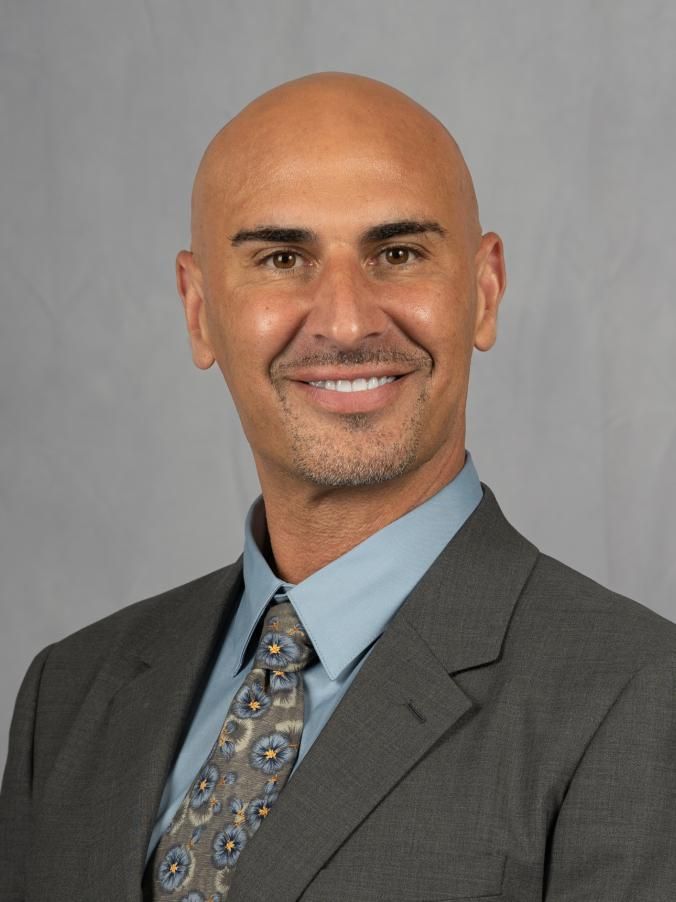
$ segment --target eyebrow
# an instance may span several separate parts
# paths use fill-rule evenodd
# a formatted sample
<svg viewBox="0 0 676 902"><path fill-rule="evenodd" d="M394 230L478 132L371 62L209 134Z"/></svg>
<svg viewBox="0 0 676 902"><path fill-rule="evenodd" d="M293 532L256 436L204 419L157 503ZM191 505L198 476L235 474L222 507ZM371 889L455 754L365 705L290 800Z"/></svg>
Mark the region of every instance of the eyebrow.
<svg viewBox="0 0 676 902"><path fill-rule="evenodd" d="M280 227L269 225L265 225L249 230L240 230L230 239L232 246L238 246L245 242L297 243L317 241L318 237L313 231L301 228Z"/></svg>
<svg viewBox="0 0 676 902"><path fill-rule="evenodd" d="M438 222L430 220L401 220L397 221L382 223L369 228L360 235L360 241L364 243L389 239L389 238L412 234L421 234L431 232L444 236L447 232Z"/></svg>
<svg viewBox="0 0 676 902"><path fill-rule="evenodd" d="M318 235L310 229L269 225L264 225L248 230L240 230L230 238L231 246L238 246L246 242L293 243L309 243L318 241ZM444 236L447 232L438 222L431 220L400 220L391 222L380 223L365 230L359 237L360 243L366 243L384 240L405 235L426 233L431 232Z"/></svg>

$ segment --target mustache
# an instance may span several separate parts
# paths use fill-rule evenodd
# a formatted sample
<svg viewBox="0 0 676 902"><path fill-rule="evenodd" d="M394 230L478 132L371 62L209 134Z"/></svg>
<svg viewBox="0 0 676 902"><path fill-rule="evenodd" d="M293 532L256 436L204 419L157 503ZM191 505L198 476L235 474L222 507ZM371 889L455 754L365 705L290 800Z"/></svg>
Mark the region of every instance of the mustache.
<svg viewBox="0 0 676 902"><path fill-rule="evenodd" d="M289 361L274 362L270 369L271 375L281 377L288 372L307 367L336 366L354 366L368 364L404 364L413 368L431 368L432 362L430 355L424 352L412 353L394 349L359 349L355 350L340 350L329 352L308 354Z"/></svg>

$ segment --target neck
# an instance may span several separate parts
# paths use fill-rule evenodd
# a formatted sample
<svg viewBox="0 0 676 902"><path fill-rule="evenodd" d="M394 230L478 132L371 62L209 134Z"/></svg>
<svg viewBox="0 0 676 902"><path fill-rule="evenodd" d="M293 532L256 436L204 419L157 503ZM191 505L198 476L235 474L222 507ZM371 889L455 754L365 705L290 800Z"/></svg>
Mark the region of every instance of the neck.
<svg viewBox="0 0 676 902"><path fill-rule="evenodd" d="M374 486L327 488L272 478L259 468L268 532L268 542L264 550L269 563L279 577L288 583L297 584L384 527L426 501L452 480L461 471L465 461L464 434L461 440L441 461L434 458L401 477Z"/></svg>

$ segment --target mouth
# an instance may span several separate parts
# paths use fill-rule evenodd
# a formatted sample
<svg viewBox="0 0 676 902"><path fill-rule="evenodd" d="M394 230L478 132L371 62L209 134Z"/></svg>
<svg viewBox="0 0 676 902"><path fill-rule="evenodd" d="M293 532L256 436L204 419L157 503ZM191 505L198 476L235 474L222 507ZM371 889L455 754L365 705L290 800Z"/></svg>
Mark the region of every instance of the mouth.
<svg viewBox="0 0 676 902"><path fill-rule="evenodd" d="M409 374L413 370L403 368L401 364L377 365L370 364L346 367L309 367L299 369L288 375L291 380L304 383L329 390L348 392L372 390Z"/></svg>
<svg viewBox="0 0 676 902"><path fill-rule="evenodd" d="M326 411L334 413L363 413L374 412L385 407L394 401L412 373L377 375L372 372L361 374L351 379L342 378L306 379L296 379L291 382L309 402ZM334 372L330 376L338 376Z"/></svg>
<svg viewBox="0 0 676 902"><path fill-rule="evenodd" d="M346 393L353 392L370 391L378 388L383 385L391 383L402 377L393 375L378 377L374 376L366 377L362 377L350 380L346 379L309 381L305 383L321 389Z"/></svg>

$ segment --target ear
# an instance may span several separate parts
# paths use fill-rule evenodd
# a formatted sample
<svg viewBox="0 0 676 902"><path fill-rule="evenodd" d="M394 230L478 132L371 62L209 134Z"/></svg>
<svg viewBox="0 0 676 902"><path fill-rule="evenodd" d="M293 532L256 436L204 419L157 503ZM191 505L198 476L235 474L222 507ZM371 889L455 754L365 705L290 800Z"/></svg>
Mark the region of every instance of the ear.
<svg viewBox="0 0 676 902"><path fill-rule="evenodd" d="M478 251L475 256L475 263L477 298L477 315L475 325L474 345L478 350L487 351L495 344L497 332L497 316L499 304L506 287L506 274L503 245L500 236L493 232L488 232L482 236Z"/></svg>
<svg viewBox="0 0 676 902"><path fill-rule="evenodd" d="M215 359L209 339L207 318L204 297L202 275L192 252L183 250L178 253L176 260L176 271L177 289L183 303L186 321L191 345L193 362L199 369L207 369L213 364Z"/></svg>

